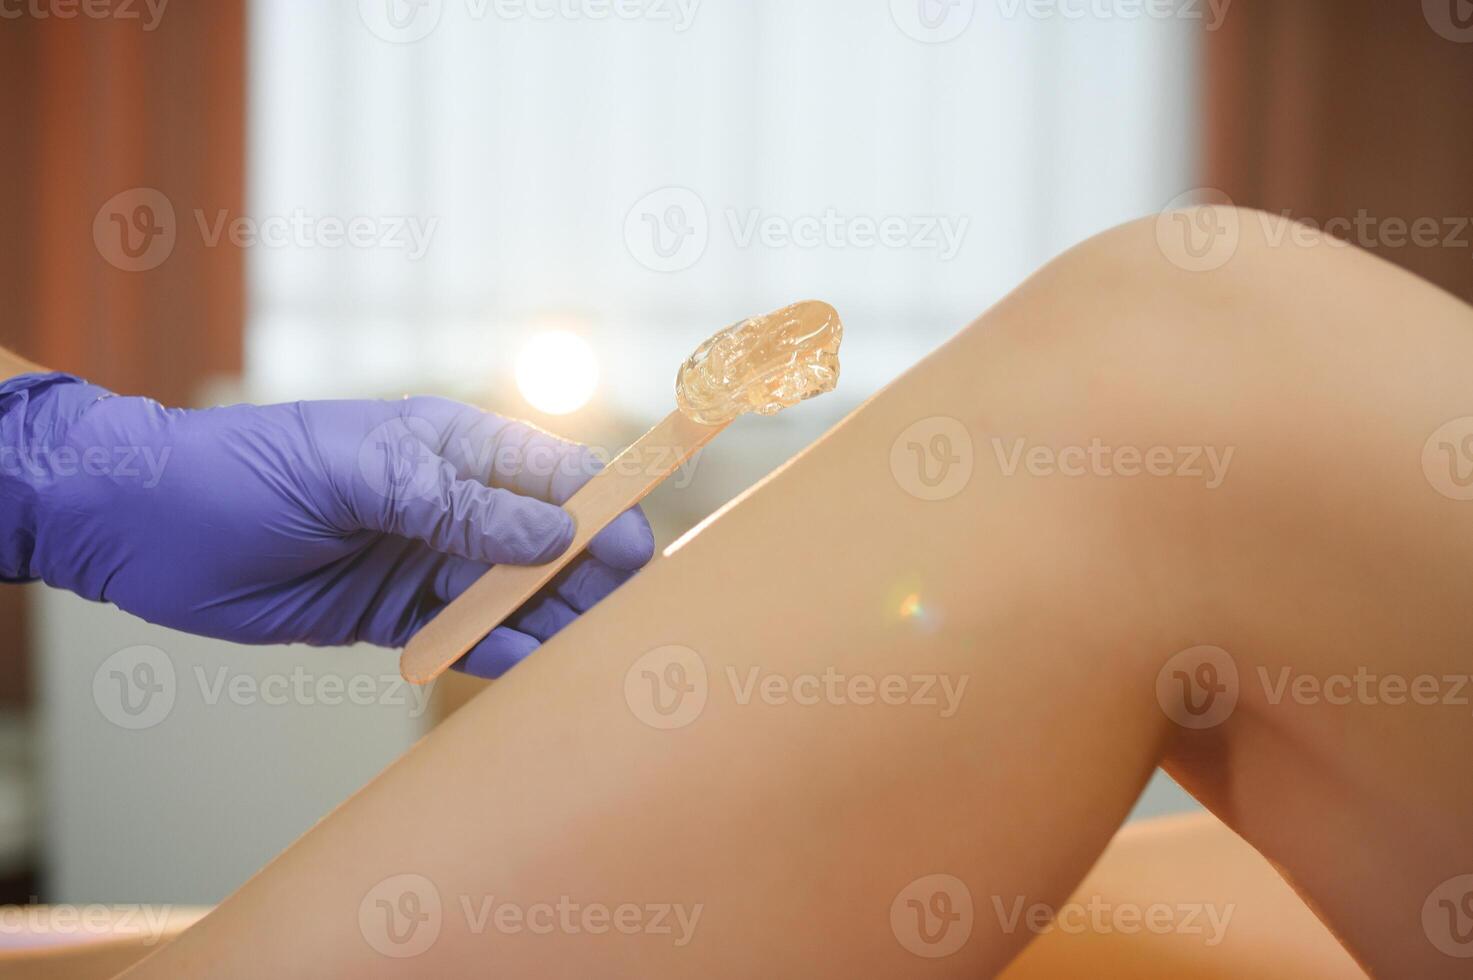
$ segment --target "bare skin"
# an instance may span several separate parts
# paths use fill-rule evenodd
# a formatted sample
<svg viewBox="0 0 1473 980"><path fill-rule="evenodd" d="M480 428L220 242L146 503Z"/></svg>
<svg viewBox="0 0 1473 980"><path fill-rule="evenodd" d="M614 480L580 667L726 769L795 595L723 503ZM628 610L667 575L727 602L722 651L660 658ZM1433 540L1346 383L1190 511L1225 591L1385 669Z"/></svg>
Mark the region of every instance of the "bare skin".
<svg viewBox="0 0 1473 980"><path fill-rule="evenodd" d="M1167 262L1150 222L1119 228L1062 257L813 446L455 715L194 928L129 973L128 977L237 976L566 976L982 976L1001 970L1033 936L993 915L994 901L1061 904L1105 847L1155 764L1162 763L1279 869L1371 973L1453 977L1468 964L1438 948L1422 914L1432 892L1473 867L1473 724L1467 705L1276 695L1279 677L1467 675L1473 611L1467 597L1473 506L1436 492L1422 462L1424 444L1444 422L1473 413L1473 310L1375 258L1329 245L1272 245L1265 218L1245 214L1236 257L1213 273L1191 274ZM1237 673L1235 708L1208 729L1184 728L1172 680L1204 677L1180 651L1219 647ZM905 464L907 440L954 455L920 420L950 418L969 434L974 471L957 495L937 501ZM537 929L494 914L563 900L580 908L682 908L688 921L662 933L644 910L632 935L577 917ZM698 716L671 730L648 698L679 677L655 649L682 645L686 681L704 671L708 692ZM1171 449L1171 476L1140 476L1141 459L1069 477L1052 468L1092 446ZM929 959L956 926L923 914L955 912L968 897L976 913L957 950ZM1233 456L1215 484L1195 447ZM850 684L818 695L801 678L836 674ZM874 703L895 676L901 703ZM436 933L398 930L399 913Z"/></svg>
<svg viewBox="0 0 1473 980"><path fill-rule="evenodd" d="M1269 863L1211 814L1194 813L1135 822L1124 826L1054 919L1002 974L1002 980L1054 980L1061 977L1089 977L1098 980L1236 980L1247 976L1260 980L1360 980L1365 974ZM1009 907L989 915L1013 916L1019 910Z"/></svg>
<svg viewBox="0 0 1473 980"><path fill-rule="evenodd" d="M0 346L0 382L23 374L41 372L47 370Z"/></svg>
<svg viewBox="0 0 1473 980"><path fill-rule="evenodd" d="M1265 980L1296 980L1308 976L1331 980L1356 980L1366 975L1266 860L1210 814L1197 813L1134 822L1121 829L1053 922L1039 917L1051 910L1014 906L987 914L1017 918L1037 936L1001 976L1003 980L1032 980L1084 976L1109 980L1171 980L1184 976L1229 980L1249 976ZM17 980L101 980L142 959L161 942L170 941L204 912L180 909L160 935L124 935L68 947L0 953L5 976Z"/></svg>

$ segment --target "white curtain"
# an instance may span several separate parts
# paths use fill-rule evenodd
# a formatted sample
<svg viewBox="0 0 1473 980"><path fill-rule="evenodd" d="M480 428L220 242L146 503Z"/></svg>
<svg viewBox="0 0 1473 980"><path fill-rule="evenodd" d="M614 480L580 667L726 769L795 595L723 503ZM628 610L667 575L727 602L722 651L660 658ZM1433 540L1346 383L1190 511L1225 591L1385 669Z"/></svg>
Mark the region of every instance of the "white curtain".
<svg viewBox="0 0 1473 980"><path fill-rule="evenodd" d="M253 15L250 220L362 221L386 246L329 246L320 241L251 247L248 382L253 396L285 398L407 390L487 390L509 377L508 360L532 328L569 323L591 340L603 369L598 405L624 417L658 416L670 408L669 376L694 343L728 321L808 296L832 301L848 326L840 406L871 393L1065 247L1109 225L1156 210L1193 184L1196 37L1203 25L1186 5L1177 17L1130 16L1140 3L982 0L256 0ZM670 272L649 268L651 238L676 201L688 205L682 219L708 239L699 260ZM415 251L400 219L431 231L422 258ZM900 221L891 244L871 241L884 220ZM784 237L816 233L819 243L793 244Z"/></svg>

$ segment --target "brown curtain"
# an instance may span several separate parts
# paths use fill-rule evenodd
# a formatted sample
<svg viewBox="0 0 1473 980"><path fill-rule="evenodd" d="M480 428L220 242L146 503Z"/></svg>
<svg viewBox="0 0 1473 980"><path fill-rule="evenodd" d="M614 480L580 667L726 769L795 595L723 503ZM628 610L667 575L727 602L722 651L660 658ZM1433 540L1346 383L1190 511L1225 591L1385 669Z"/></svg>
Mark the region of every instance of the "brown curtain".
<svg viewBox="0 0 1473 980"><path fill-rule="evenodd" d="M1344 236L1473 302L1473 229L1462 224L1473 214L1473 31L1464 0L1234 0L1219 30L1208 34L1206 45L1205 183L1228 193L1236 203L1323 222L1366 214L1374 231ZM1439 221L1439 245L1398 242L1397 222Z"/></svg>
<svg viewBox="0 0 1473 980"><path fill-rule="evenodd" d="M211 246L198 229L196 211L212 222L220 210L240 216L243 203L245 64L245 0L167 3L156 20L145 3L99 5L109 16L87 16L88 5L12 5L18 16L0 21L0 133L0 298L0 343L48 367L68 370L123 392L147 394L177 405L190 403L207 380L240 372L243 313L243 261L225 239ZM23 702L25 687L21 588L0 586L0 704ZM156 239L160 243L151 254L138 246ZM120 237L126 228L133 237L126 249ZM153 207L162 195L172 211ZM129 271L139 260L152 267ZM172 231L172 250L162 249Z"/></svg>

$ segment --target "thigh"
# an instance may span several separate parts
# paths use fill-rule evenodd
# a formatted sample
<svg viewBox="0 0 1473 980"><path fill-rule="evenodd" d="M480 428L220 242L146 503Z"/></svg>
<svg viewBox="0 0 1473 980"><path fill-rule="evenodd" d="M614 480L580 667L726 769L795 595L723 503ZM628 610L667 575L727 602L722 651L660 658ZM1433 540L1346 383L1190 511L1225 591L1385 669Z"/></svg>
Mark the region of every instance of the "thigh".
<svg viewBox="0 0 1473 980"><path fill-rule="evenodd" d="M1269 862L1211 814L1191 814L1132 823L1120 831L1067 902L1057 908L995 907L989 911L1039 936L1002 974L1003 980L1087 976L1109 980L1173 980L1177 977L1294 980L1304 977L1357 979L1366 975Z"/></svg>

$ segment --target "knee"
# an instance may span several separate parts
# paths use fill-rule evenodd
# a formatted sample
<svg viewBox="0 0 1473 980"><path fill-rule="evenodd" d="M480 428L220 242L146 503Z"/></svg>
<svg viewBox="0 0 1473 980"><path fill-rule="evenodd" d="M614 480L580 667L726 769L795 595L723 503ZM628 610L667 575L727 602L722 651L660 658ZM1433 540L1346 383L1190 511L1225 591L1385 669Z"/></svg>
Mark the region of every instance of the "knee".
<svg viewBox="0 0 1473 980"><path fill-rule="evenodd" d="M1092 237L1054 259L983 317L971 332L1004 338L1023 349L1058 358L1072 351L1099 367L1148 384L1163 382L1216 356L1247 353L1296 333L1317 336L1318 324L1365 317L1365 306L1386 293L1387 278L1406 276L1384 261L1309 226L1263 211L1223 206L1209 206L1140 218Z"/></svg>

